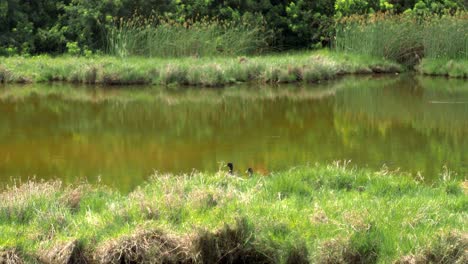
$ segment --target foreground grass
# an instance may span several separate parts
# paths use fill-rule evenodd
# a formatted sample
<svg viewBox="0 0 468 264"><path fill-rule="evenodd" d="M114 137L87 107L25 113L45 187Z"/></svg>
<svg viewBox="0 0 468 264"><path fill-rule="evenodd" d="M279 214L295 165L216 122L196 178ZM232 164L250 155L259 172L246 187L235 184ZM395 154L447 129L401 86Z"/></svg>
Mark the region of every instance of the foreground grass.
<svg viewBox="0 0 468 264"><path fill-rule="evenodd" d="M46 56L27 58L16 57L8 58L2 58L0 65L0 82L7 83L64 81L76 83L117 85L128 84L155 84L168 85L172 84L208 86L218 86L252 81L266 83L311 82L334 78L342 74L365 73L393 73L403 71L399 64L380 59L376 59L365 56L343 55L323 50L325 51L252 57L231 58L227 57L201 58L190 57L173 59L155 59L136 57L124 59L113 57L80 58L72 57L61 57L53 58Z"/></svg>
<svg viewBox="0 0 468 264"><path fill-rule="evenodd" d="M408 177L385 171L377 172L353 169L338 164L331 166L320 166L296 168L266 176L256 175L250 178L229 176L221 172L214 174L197 173L182 176L154 175L148 183L125 196L103 186L80 185L72 187L62 186L60 182L29 182L4 189L0 194L0 256L10 262L81 263L88 261L99 263L258 263L378 263L422 261L438 263L466 263L468 243L466 229L468 202L465 185L446 179L430 187Z"/></svg>

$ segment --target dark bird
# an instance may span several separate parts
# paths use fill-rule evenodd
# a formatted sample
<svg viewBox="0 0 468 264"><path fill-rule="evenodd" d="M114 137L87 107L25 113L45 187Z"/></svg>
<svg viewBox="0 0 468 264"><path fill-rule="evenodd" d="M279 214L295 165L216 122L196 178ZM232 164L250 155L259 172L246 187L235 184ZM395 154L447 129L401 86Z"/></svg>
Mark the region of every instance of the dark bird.
<svg viewBox="0 0 468 264"><path fill-rule="evenodd" d="M233 163L229 162L228 164L227 162L227 167L229 168L229 172L227 172L231 175L233 175L234 171L233 170Z"/></svg>
<svg viewBox="0 0 468 264"><path fill-rule="evenodd" d="M247 172L248 176L251 177L252 177L254 172L252 168L249 167L246 172Z"/></svg>

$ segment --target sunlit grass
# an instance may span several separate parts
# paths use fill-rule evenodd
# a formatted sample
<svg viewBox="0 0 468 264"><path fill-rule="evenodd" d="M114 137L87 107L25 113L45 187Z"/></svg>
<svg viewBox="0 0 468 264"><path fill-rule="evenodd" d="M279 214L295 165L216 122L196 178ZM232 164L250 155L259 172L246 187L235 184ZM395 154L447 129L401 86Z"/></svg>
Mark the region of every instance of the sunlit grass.
<svg viewBox="0 0 468 264"><path fill-rule="evenodd" d="M136 245L136 251L126 251L133 241L174 242L180 250L177 256L195 259L208 263L211 255L206 252L207 247L215 252L232 258L268 256L267 263L284 263L288 259L304 259L315 263L355 259L360 259L366 263L388 263L406 256L421 258L432 256L454 260L462 259L456 253L466 245L466 227L467 207L466 184L446 179L428 186L406 176L386 171L374 172L349 168L345 162L327 166L301 167L264 176L257 174L249 178L241 174L237 178L222 172L213 174L197 173L177 176L155 174L150 181L125 196L103 186L82 185L71 187L62 186L57 182L36 183L30 182L7 188L0 195L1 200L9 202L0 204L0 248L14 249L21 257L46 256L48 252L71 241L80 246L85 258L103 259L119 256L124 259L132 254L142 258L162 258L161 254L149 255L150 245Z"/></svg>
<svg viewBox="0 0 468 264"><path fill-rule="evenodd" d="M314 82L326 79L334 78L342 74L367 73L399 72L403 69L396 63L364 56L341 55L324 50L322 51L247 57L231 57L197 58L189 57L174 59L163 59L135 57L130 57L125 59L113 57L101 57L87 58L38 56L30 58L12 57L2 59L0 66L0 81L6 83L66 81L76 83L118 85L143 84L156 84L169 85L173 84L199 86L218 86L235 83L246 82L268 83L272 84L294 82Z"/></svg>

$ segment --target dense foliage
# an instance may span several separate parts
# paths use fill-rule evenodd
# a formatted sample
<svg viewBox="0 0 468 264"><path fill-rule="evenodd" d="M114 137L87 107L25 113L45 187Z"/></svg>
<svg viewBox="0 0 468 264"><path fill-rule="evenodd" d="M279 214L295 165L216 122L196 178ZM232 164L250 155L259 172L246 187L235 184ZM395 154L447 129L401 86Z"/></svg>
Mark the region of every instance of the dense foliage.
<svg viewBox="0 0 468 264"><path fill-rule="evenodd" d="M241 19L253 23L264 21L266 27L275 34L268 44L276 49L316 47L330 44L334 18L354 14L365 14L380 11L393 11L399 13L411 10L419 14L430 13L442 13L448 10L466 9L466 2L461 0L307 0L153 0L8 0L1 0L0 5L0 55L50 53L62 53L68 51L72 53L83 53L105 49L106 33L119 17L129 18L135 15L161 17L182 22L189 19L196 20L207 17L230 21L237 21Z"/></svg>

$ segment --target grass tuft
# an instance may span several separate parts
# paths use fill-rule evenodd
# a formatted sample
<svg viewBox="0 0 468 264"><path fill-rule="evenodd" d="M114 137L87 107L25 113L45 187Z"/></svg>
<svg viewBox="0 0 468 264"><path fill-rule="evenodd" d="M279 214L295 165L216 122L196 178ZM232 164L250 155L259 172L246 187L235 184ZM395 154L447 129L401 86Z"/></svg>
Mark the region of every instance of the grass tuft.
<svg viewBox="0 0 468 264"><path fill-rule="evenodd" d="M79 264L90 263L86 257L81 244L76 240L70 240L72 241L62 242L55 245L52 248L48 249L41 250L38 257L41 262L47 264Z"/></svg>
<svg viewBox="0 0 468 264"><path fill-rule="evenodd" d="M287 258L286 259L286 264L306 264L310 263L309 258L309 253L305 243L300 243L302 244L293 247L288 254Z"/></svg>
<svg viewBox="0 0 468 264"><path fill-rule="evenodd" d="M277 263L277 260L273 252L262 251L260 245L256 244L255 237L255 231L246 219L238 219L236 225L233 229L228 225L226 225L215 233L203 232L197 237L195 244L195 248L197 252L200 252L200 259L202 263Z"/></svg>
<svg viewBox="0 0 468 264"><path fill-rule="evenodd" d="M380 255L381 245L384 238L381 232L375 228L371 223L364 229L355 231L348 239L341 238L333 239L323 243L319 263L373 263L377 263Z"/></svg>
<svg viewBox="0 0 468 264"><path fill-rule="evenodd" d="M109 241L99 248L97 250L94 256L94 260L98 263L185 263L194 263L194 256L190 251L189 246L185 240L175 236L166 234L158 230L154 230L150 231L146 230L141 230L132 235L123 237Z"/></svg>
<svg viewBox="0 0 468 264"><path fill-rule="evenodd" d="M10 71L5 67L2 65L0 65L0 83L6 83L10 81L11 75Z"/></svg>
<svg viewBox="0 0 468 264"><path fill-rule="evenodd" d="M0 247L0 263L5 264L21 264L25 263L21 257L16 249L14 249L2 250Z"/></svg>
<svg viewBox="0 0 468 264"><path fill-rule="evenodd" d="M433 243L431 247L423 252L423 258L426 262L431 263L453 263L455 264L468 263L468 236L466 233L452 232L446 235L439 236L437 240Z"/></svg>
<svg viewBox="0 0 468 264"><path fill-rule="evenodd" d="M440 263L443 264L459 264L468 262L468 254L467 250L468 246L468 237L465 233L455 232L451 232L447 234L441 235L427 248L420 253L415 255L410 255L404 256L399 260L394 263L398 264Z"/></svg>

